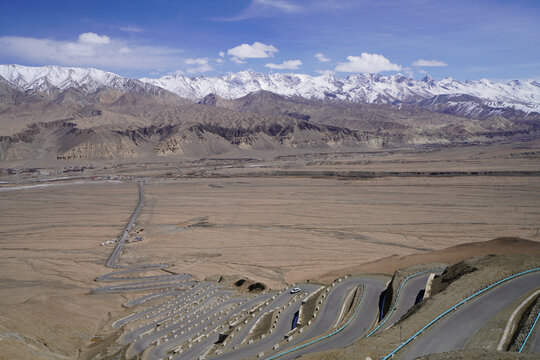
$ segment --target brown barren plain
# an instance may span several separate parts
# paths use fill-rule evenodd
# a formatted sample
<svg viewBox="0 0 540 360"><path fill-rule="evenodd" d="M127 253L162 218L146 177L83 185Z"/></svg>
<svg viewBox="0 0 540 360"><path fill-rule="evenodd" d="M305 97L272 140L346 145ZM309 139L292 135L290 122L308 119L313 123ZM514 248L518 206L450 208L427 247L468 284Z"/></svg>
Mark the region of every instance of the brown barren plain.
<svg viewBox="0 0 540 360"><path fill-rule="evenodd" d="M200 279L222 275L232 275L263 282L273 289L304 280L326 282L342 274L354 272L393 272L396 268L423 262L451 262L470 256L504 252L527 253L539 249L534 245L510 248L501 241L444 251L438 251L455 245L482 242L501 237L519 237L540 242L540 176L389 177L364 179L313 176L310 171L359 171L472 170L478 168L497 171L540 170L536 149L508 146L432 151L425 157L420 153L378 154L362 155L324 155L261 161L255 168L239 161L220 169L219 164L231 164L223 160L213 160L211 166L202 162L203 171L186 168L180 175L174 168L188 163L143 165L135 164L105 170L97 166L87 174L146 175L145 204L137 221L137 228L144 228L144 242L126 244L120 265L170 262L172 271L191 274ZM88 183L57 183L49 187L0 190L0 358L35 359L76 358L80 349L107 328L110 318L118 317L128 296L113 294L87 295L90 290L98 286L94 278L111 270L103 266L113 247L98 245L120 234L137 203L136 181ZM272 171L305 170L305 176L273 176Z"/></svg>

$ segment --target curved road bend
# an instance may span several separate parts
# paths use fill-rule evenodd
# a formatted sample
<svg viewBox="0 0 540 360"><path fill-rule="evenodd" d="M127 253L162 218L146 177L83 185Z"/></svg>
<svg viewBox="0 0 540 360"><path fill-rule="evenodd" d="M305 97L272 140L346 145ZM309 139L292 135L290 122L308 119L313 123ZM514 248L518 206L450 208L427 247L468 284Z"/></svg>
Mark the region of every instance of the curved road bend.
<svg viewBox="0 0 540 360"><path fill-rule="evenodd" d="M151 281L177 280L186 280L193 277L192 275L186 274L176 274L172 275L170 274L166 275L146 276L120 276L118 275L131 274L135 272L140 272L148 270L140 267L136 267L135 269L131 269L113 272L102 275L97 278L96 277L96 281L108 282L117 281L129 281L133 280L146 281L144 280Z"/></svg>
<svg viewBox="0 0 540 360"><path fill-rule="evenodd" d="M170 303L174 305L175 309L179 309L187 304L188 300L191 304L199 291L206 291L211 287L204 283L196 284L193 288L182 292L182 296L178 296L173 299ZM140 311L131 314L113 323L113 328L119 328L131 322L144 317L147 315L158 316L151 313L154 312L159 312L166 308L162 302L158 305L152 306Z"/></svg>
<svg viewBox="0 0 540 360"><path fill-rule="evenodd" d="M176 297L184 293L190 289L184 290L186 289L180 289L178 290L167 290L155 293L148 294L129 301L128 301L122 305L127 308L142 304L148 301L156 299L162 297Z"/></svg>
<svg viewBox="0 0 540 360"><path fill-rule="evenodd" d="M184 351L180 357L181 358L192 359L196 359L203 354L215 344L219 339L219 330L217 332L206 337L200 343L193 343L192 347ZM224 320L220 323L212 326L210 330L216 329L220 325L228 326L227 321L233 317L241 313L242 311L251 309L254 306L270 297L271 293L266 293L243 302L236 308L226 314ZM158 356L155 358L161 358L166 356L166 351L162 351L165 349L159 349ZM173 349L170 346L167 350ZM149 358L153 360L153 357Z"/></svg>
<svg viewBox="0 0 540 360"><path fill-rule="evenodd" d="M219 355L216 357L221 360L230 360L243 359L255 355L268 349L271 349L274 344L284 339L284 337L291 329L294 315L299 309L301 304L301 300L297 300L285 309L280 316L275 328L271 334L266 334L265 338L254 341L253 343ZM272 303L267 306L268 309L274 309L277 307L281 307L286 304L288 300L292 298L295 294L290 294L290 288L287 288L281 296L277 297ZM301 287L303 291L311 293L317 290L320 286L308 284L303 284ZM240 342L248 335L249 329L248 329ZM240 335L238 333L235 338Z"/></svg>
<svg viewBox="0 0 540 360"><path fill-rule="evenodd" d="M174 329L177 338L169 337L168 341L161 344L148 353L148 360L158 360L167 357L169 351L177 347L198 336L202 339L206 339L206 335L218 327L225 319L229 317L232 312L239 307L244 299L238 298L231 298L215 306L210 310L200 316L193 327L187 331L184 328L184 335L178 332L179 328ZM191 358L184 355L180 358Z"/></svg>
<svg viewBox="0 0 540 360"><path fill-rule="evenodd" d="M213 291L214 289L208 289L199 296L200 302L196 303L197 299L193 300L192 301L174 309L166 308L160 308L156 313L151 315L148 323L125 334L122 343L125 344L137 340L139 335L147 332L150 330L156 329L157 325L166 321L172 318L189 318L193 313L198 311L201 308L207 305L221 295ZM188 308L191 304L192 308Z"/></svg>
<svg viewBox="0 0 540 360"><path fill-rule="evenodd" d="M358 311L347 327L337 334L300 349L291 352L281 356L277 359L293 359L299 356L344 347L363 337L365 334L375 322L377 317L379 297L381 293L387 285L378 279L366 278L349 278L344 281L351 279L348 285L342 287L350 289L359 285L364 285L362 301L358 307ZM287 347L275 351L269 352L265 358L271 357L286 351L299 345L300 342L304 343L327 332L338 330L331 327L339 315L345 295L347 291L343 291L340 298L337 294L332 300L329 293L327 303L329 307L327 310L321 309L320 317L323 319L323 311L330 313L335 314L334 318L324 316L324 320L315 328L316 323L311 326L317 331L311 331L310 327L303 332L310 337L303 336L296 342Z"/></svg>
<svg viewBox="0 0 540 360"><path fill-rule="evenodd" d="M197 307L191 310L189 315L186 317L192 320L188 323L187 321L183 321L181 326L161 326L157 331L147 335L142 338L135 341L132 350L134 355L146 349L155 340L168 335L172 332L179 333L184 330L184 334L179 338L174 339L175 342L179 342L177 346L204 327L202 324L203 322L202 317L211 315L205 315L211 310L216 310L217 314L224 307L238 301L238 299L229 299L223 298L223 294L217 294L197 305ZM168 320L164 318L157 321L152 324L152 328L163 321Z"/></svg>
<svg viewBox="0 0 540 360"><path fill-rule="evenodd" d="M160 289L179 288L184 288L186 289L196 284L196 282L192 281L170 282L162 281L157 282L146 282L138 283L122 284L100 287L91 291L94 293L114 293L118 292L139 291L156 290Z"/></svg>
<svg viewBox="0 0 540 360"><path fill-rule="evenodd" d="M304 329L303 333L296 339L293 339L288 346L289 348L319 336L331 330L341 312L343 302L349 292L362 283L363 279L349 277L341 282L335 282L335 287L329 287L330 291L327 293L326 300L324 301L316 318L312 320L312 324ZM279 352L284 351L281 348Z"/></svg>
<svg viewBox="0 0 540 360"><path fill-rule="evenodd" d="M515 301L540 283L540 272L535 272L510 280L461 306L433 325L410 344L403 349L400 358L405 360L414 359L424 355L465 349L468 340L492 318L503 309Z"/></svg>
<svg viewBox="0 0 540 360"><path fill-rule="evenodd" d="M267 311L272 310L276 308L281 307L289 301L293 296L290 292L290 288L286 288L281 294L274 293L270 293L269 292L270 296L276 295L275 299L271 301L269 305L265 306L265 310L259 312L246 324L243 327L228 343L224 348L229 349L238 346L243 343L243 342L248 335L250 330L253 326Z"/></svg>
<svg viewBox="0 0 540 360"><path fill-rule="evenodd" d="M204 340L199 344L195 344L192 348L182 353L183 358L192 359L196 359L203 354L215 344L219 339L219 332L211 336L210 336ZM249 309L258 303L267 300L273 293L265 293L267 294L262 294L245 303L238 309L231 314L229 318L235 316L242 311Z"/></svg>
<svg viewBox="0 0 540 360"><path fill-rule="evenodd" d="M423 289L424 291L431 273L427 273L417 277L409 279L401 290L399 297L393 312L384 325L377 331L380 332L382 328L387 329L400 320L403 315L412 307L415 305L415 301L419 292Z"/></svg>

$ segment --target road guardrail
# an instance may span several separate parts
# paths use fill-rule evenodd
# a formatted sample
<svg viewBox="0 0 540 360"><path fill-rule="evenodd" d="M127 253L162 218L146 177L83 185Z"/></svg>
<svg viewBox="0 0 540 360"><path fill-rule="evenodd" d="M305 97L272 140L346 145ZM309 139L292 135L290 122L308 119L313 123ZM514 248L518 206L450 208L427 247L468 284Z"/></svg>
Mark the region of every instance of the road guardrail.
<svg viewBox="0 0 540 360"><path fill-rule="evenodd" d="M463 300L457 304L453 306L438 316L426 325L420 330L408 339L386 356L380 360L387 360L425 331L427 329L450 312L466 303L468 301L478 296L491 289L500 285L505 282L513 279L517 277L538 271L540 271L540 267L524 271L505 278L477 292Z"/></svg>
<svg viewBox="0 0 540 360"><path fill-rule="evenodd" d="M397 294L396 299L393 304L393 306L391 310L387 315L383 321L383 322L378 325L375 329L366 336L366 338L368 338L373 334L381 327L382 327L392 314L399 299L400 294L402 289L406 282L412 278L419 276L423 274L431 272L435 272L445 270L442 268L438 268L440 269L436 269L428 270L413 274L406 278L402 283L399 289Z"/></svg>
<svg viewBox="0 0 540 360"><path fill-rule="evenodd" d="M365 290L364 286L362 284L362 294L359 302L353 314L349 320L341 327L335 331L320 338L311 341L307 343L293 348L268 358L265 360L272 360L292 352L303 348L308 346L326 339L340 332L348 326L350 322L354 319L361 305L364 296Z"/></svg>

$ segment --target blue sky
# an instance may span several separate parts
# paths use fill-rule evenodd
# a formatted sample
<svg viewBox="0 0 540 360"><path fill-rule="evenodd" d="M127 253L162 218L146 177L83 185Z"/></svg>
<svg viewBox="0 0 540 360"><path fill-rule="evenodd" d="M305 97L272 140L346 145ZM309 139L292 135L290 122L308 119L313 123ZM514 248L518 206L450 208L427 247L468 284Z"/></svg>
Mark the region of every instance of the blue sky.
<svg viewBox="0 0 540 360"><path fill-rule="evenodd" d="M249 69L260 72L294 72L314 75L325 72L333 72L339 77L361 72L374 72L384 74L401 73L419 78L428 73L436 78L451 77L461 80L487 78L496 80L517 79L540 79L540 1L454 0L450 1L402 0L201 0L168 1L164 0L132 1L115 0L103 1L20 1L3 1L0 17L0 62L36 66L52 64L56 65L94 67L115 72L128 77L154 77L175 73L212 76Z"/></svg>

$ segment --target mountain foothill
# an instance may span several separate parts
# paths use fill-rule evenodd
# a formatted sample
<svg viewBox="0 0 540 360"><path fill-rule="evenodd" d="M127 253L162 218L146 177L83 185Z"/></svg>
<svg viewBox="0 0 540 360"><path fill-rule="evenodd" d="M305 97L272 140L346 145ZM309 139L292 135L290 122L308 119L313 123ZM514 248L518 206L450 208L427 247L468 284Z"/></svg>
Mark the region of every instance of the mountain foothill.
<svg viewBox="0 0 540 360"><path fill-rule="evenodd" d="M346 149L378 149L388 147L426 145L453 145L537 138L540 124L540 83L518 81L499 83L484 80L462 82L450 79L436 81L428 76L419 81L399 75L352 75L342 80L328 74L317 77L301 74L265 74L242 72L213 78L207 77L166 76L158 79L131 79L100 70L52 66L28 67L17 65L0 65L0 161L17 163L40 158L42 162L70 160L110 160L130 158L160 159L170 157L201 157L227 154L235 156L252 152L339 151Z"/></svg>

